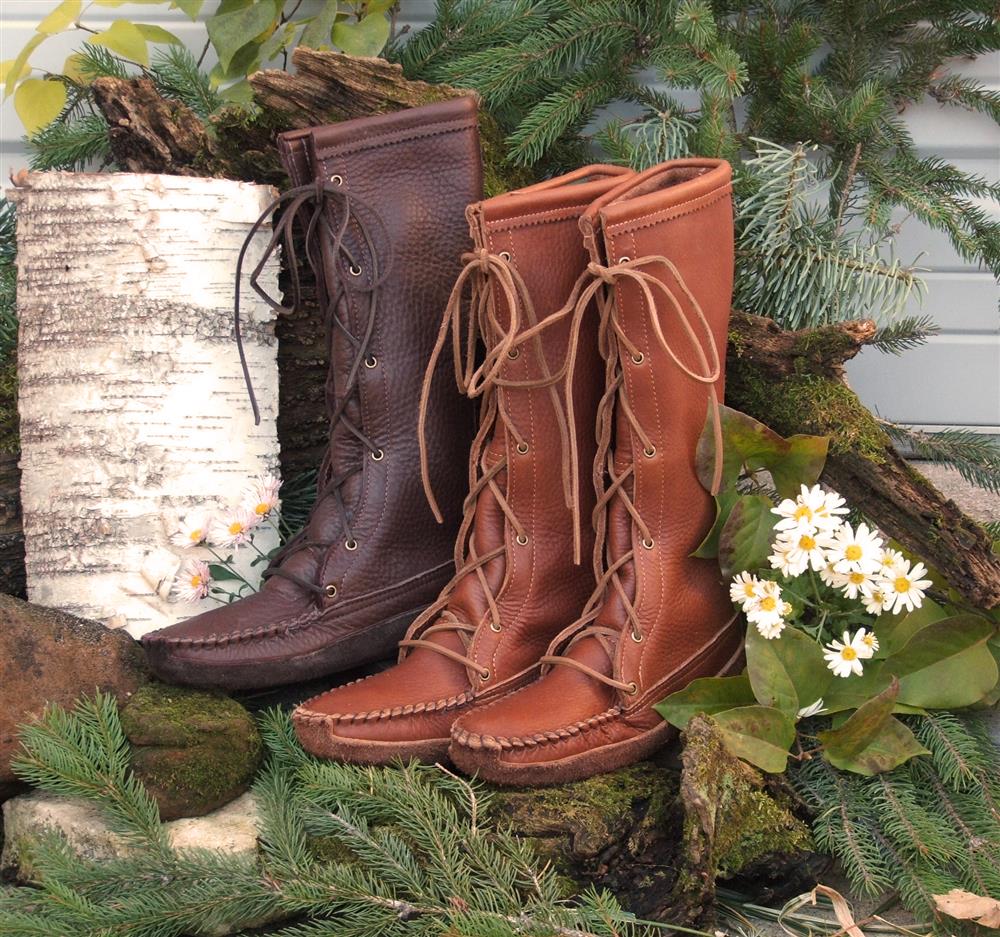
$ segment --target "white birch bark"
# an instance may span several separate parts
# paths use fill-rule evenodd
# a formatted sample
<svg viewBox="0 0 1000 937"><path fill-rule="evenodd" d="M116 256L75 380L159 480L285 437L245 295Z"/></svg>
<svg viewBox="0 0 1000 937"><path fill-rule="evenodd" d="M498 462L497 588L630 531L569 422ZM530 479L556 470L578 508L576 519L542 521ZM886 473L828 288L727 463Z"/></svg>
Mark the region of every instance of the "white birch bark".
<svg viewBox="0 0 1000 937"><path fill-rule="evenodd" d="M23 509L29 600L128 629L135 636L178 621L215 603L206 598L198 607L177 602L170 594L174 576L191 551L173 545L170 538L188 510L205 507L226 510L253 476L279 471L276 427L278 380L272 310L243 281L243 333L248 362L261 413L261 424L255 427L235 344L232 311L236 257L251 225L275 193L269 188L226 180L134 174L22 173L10 193L18 207L19 396ZM246 271L256 264L270 231L264 228L247 256ZM258 554L246 546L237 553L239 567L252 579L249 563ZM266 270L260 284L276 294L277 263ZM276 534L266 529L255 540L265 551L275 544Z"/></svg>

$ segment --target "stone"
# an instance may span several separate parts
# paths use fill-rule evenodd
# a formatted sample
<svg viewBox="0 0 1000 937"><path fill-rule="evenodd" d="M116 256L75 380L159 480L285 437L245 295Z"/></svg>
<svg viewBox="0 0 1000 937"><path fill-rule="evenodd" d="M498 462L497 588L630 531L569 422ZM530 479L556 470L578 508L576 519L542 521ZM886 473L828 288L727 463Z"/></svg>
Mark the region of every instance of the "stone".
<svg viewBox="0 0 1000 937"><path fill-rule="evenodd" d="M9 764L18 746L16 732L17 726L41 714L48 702L70 707L79 697L101 690L123 700L149 681L150 675L140 645L125 632L111 630L100 624L53 609L31 604L7 595L0 595L0 785L16 780Z"/></svg>
<svg viewBox="0 0 1000 937"><path fill-rule="evenodd" d="M256 724L248 711L234 700L223 695L151 682L137 690L120 711L123 729L132 746L131 769L157 802L163 820L202 816L233 800L248 789L261 762L263 746Z"/></svg>

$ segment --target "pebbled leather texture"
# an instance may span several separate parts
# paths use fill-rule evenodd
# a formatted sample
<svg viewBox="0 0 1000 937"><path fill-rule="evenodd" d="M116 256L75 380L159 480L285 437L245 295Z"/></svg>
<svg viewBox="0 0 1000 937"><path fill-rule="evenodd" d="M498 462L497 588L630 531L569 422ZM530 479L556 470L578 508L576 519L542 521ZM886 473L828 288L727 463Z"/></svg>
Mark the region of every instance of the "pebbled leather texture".
<svg viewBox="0 0 1000 937"><path fill-rule="evenodd" d="M387 762L396 757L441 758L447 746L451 724L456 716L527 683L536 674L537 662L556 633L573 620L595 584L588 558L594 546L589 521L596 495L585 483L580 505L583 523L580 565L574 562L573 524L564 489L563 458L576 457L581 478L588 479L595 452L593 415L604 386L604 367L597 350L597 318L589 315L579 334L572 392L579 445L574 457L562 441L558 413L565 411L565 390L561 379L539 387L512 386L560 375L571 348L569 315L558 316L588 260L577 225L583 208L630 173L618 167L597 166L471 205L468 214L479 257L510 266L522 279L538 322L549 322L545 329L503 357L498 384L484 395L483 426L495 407L502 412L470 468L470 483L500 465L492 486L483 487L475 500L468 546L460 539L455 561L499 551L480 571L461 576L446 592L441 617L469 625L467 647L454 630L434 633L425 639L469 658L472 668L422 645L409 649L395 667L304 702L294 715L297 732L305 748L321 756L364 762ZM499 333L522 335L532 324L524 302L518 310L519 328L512 328L511 311L499 286L492 287L490 308ZM442 619L433 617L415 624L416 639ZM521 535L503 511L501 497L524 530ZM497 347L497 335L485 334L487 353ZM494 596L500 620L492 620L489 597Z"/></svg>
<svg viewBox="0 0 1000 937"><path fill-rule="evenodd" d="M417 431L419 393L439 320L469 240L464 208L483 195L476 98L468 96L409 110L282 134L278 141L280 155L295 186L316 181L339 187L349 198L352 212L339 250L330 235L342 222L343 201L327 200L328 228L321 237L322 269L318 291L321 298L340 295L331 329L327 397L328 415L344 405L344 419L333 419L329 446L320 470L319 491L335 484L339 493L319 497L300 540L314 545L288 555L281 569L337 594L316 596L280 574L269 577L259 593L146 636L143 642L155 673L175 683L232 688L257 688L304 680L371 662L390 653L411 621L454 574L452 551L466 489L464 466L476 423L475 407L449 384L447 363L440 364L427 425L443 525L435 522L421 487ZM365 335L372 287L378 288L373 330ZM382 453L381 457L361 443L349 426L357 427ZM358 348L366 352L363 365L358 362Z"/></svg>
<svg viewBox="0 0 1000 937"><path fill-rule="evenodd" d="M690 557L714 521L713 499L695 476L695 450L709 411L709 386L685 374L657 339L640 285L629 277L617 277L610 287L614 319L624 338L609 343L616 350L608 378L618 381L609 446L616 476L635 466L623 489L651 535L645 539L622 497L610 498L599 574L633 554L616 572L621 592L609 582L591 621L612 637L601 640L579 627L580 638L563 645L563 654L619 683L607 684L566 664L555 664L530 686L459 718L452 728L451 757L459 767L501 784L557 783L610 770L646 756L669 732L651 705L695 678L729 671L738 665L743 641L716 561ZM732 288L734 239L729 165L721 161L691 159L662 164L628 180L590 205L580 223L594 263L609 271L642 258L662 256L674 264L681 280L663 264L644 265L672 292L704 344L695 308L684 292L685 284L702 308L721 359L715 390L722 401L726 339ZM697 371L701 366L680 317L657 289L655 315L666 340L685 366ZM603 464L596 463L595 480L606 491L609 477ZM627 617L625 599L634 607L636 629ZM642 439L625 412L630 410L647 439Z"/></svg>

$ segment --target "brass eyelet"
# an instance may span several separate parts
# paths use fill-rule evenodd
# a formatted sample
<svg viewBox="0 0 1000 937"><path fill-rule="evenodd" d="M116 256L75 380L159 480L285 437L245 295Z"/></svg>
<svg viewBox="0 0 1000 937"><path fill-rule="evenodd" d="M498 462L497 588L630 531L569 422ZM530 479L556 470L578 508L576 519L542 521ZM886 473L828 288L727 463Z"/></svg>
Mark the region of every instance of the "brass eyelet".
<svg viewBox="0 0 1000 937"><path fill-rule="evenodd" d="M643 451L644 455L648 458L652 458L656 455L656 451L655 447L646 447Z"/></svg>
<svg viewBox="0 0 1000 937"><path fill-rule="evenodd" d="M513 348L507 352L507 356L511 359L515 359L519 357L519 348Z"/></svg>
<svg viewBox="0 0 1000 937"><path fill-rule="evenodd" d="M372 452L371 455L372 460L377 462L382 460L384 457L384 451L380 447L376 452Z"/></svg>
<svg viewBox="0 0 1000 937"><path fill-rule="evenodd" d="M653 538L648 539L644 538L641 541L642 546L646 549L651 549L655 546Z"/></svg>
<svg viewBox="0 0 1000 937"><path fill-rule="evenodd" d="M483 682L489 680L492 672L488 669L484 669L480 671L480 678Z"/></svg>
<svg viewBox="0 0 1000 937"><path fill-rule="evenodd" d="M502 630L502 626L491 622L489 627L492 632L496 633L500 633Z"/></svg>
<svg viewBox="0 0 1000 937"><path fill-rule="evenodd" d="M339 186L343 184L343 177L338 174L334 174L329 177L330 183Z"/></svg>
<svg viewBox="0 0 1000 937"><path fill-rule="evenodd" d="M499 252L499 257L506 261L511 261L511 256L510 252L506 251Z"/></svg>
<svg viewBox="0 0 1000 937"><path fill-rule="evenodd" d="M621 257L620 257L618 261L618 263L623 264L628 262L632 259L629 256L625 255Z"/></svg>
<svg viewBox="0 0 1000 937"><path fill-rule="evenodd" d="M632 641L638 644L642 643L643 639L643 635L641 633L637 633L635 630L631 630L630 634Z"/></svg>
<svg viewBox="0 0 1000 937"><path fill-rule="evenodd" d="M348 551L355 551L358 547L358 543L354 538L345 541L344 546Z"/></svg>
<svg viewBox="0 0 1000 937"><path fill-rule="evenodd" d="M364 366L369 369L374 369L378 363L378 359L374 355L370 355L365 357L364 362Z"/></svg>
<svg viewBox="0 0 1000 937"><path fill-rule="evenodd" d="M638 691L638 687L635 681L629 683L626 689L626 693L629 695L635 695Z"/></svg>
<svg viewBox="0 0 1000 937"><path fill-rule="evenodd" d="M528 543L528 539L527 535L517 535L515 539L519 545L525 545Z"/></svg>
<svg viewBox="0 0 1000 937"><path fill-rule="evenodd" d="M642 364L644 360L644 354L640 352L636 355L631 356L633 363L637 365Z"/></svg>
<svg viewBox="0 0 1000 937"><path fill-rule="evenodd" d="M325 593L327 597L332 598L336 596L338 592L337 586L332 583L325 585Z"/></svg>
<svg viewBox="0 0 1000 937"><path fill-rule="evenodd" d="M349 273L353 276L357 277L361 275L363 271L361 267L357 265L352 264L349 268Z"/></svg>
<svg viewBox="0 0 1000 937"><path fill-rule="evenodd" d="M524 442L517 444L517 452L521 454L525 454L529 451L529 447L527 443Z"/></svg>

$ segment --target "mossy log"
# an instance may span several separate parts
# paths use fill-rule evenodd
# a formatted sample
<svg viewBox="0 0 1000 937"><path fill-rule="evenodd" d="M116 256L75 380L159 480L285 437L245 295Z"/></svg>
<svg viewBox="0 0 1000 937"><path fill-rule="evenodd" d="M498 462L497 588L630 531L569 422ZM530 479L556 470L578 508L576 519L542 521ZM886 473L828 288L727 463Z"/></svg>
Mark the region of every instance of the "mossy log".
<svg viewBox="0 0 1000 937"><path fill-rule="evenodd" d="M901 457L879 421L860 401L847 384L843 366L874 338L877 326L870 320L849 321L813 329L784 331L773 320L736 312L731 321L727 362L727 403L761 420L781 434L807 433L828 436L831 442L823 479L886 532L938 571L973 606L990 609L1000 605L1000 556L994 554L988 533Z"/></svg>

